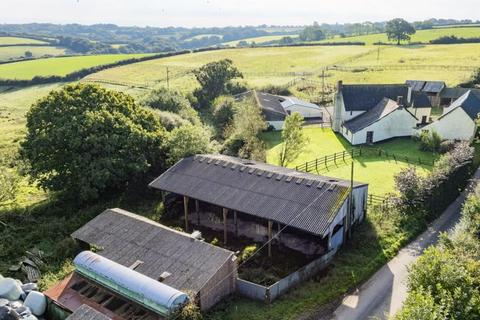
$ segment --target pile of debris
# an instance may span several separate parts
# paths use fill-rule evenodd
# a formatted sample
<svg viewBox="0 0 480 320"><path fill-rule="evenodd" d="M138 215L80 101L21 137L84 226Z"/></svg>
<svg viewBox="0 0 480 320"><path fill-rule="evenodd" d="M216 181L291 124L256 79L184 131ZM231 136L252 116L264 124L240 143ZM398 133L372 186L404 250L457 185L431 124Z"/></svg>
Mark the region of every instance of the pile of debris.
<svg viewBox="0 0 480 320"><path fill-rule="evenodd" d="M34 248L25 252L25 256L23 256L17 264L11 266L9 269L10 272L22 272L28 280L30 282L37 282L40 277L41 277L40 268L44 267L44 262L41 260L45 257L42 251L37 249L38 248Z"/></svg>
<svg viewBox="0 0 480 320"><path fill-rule="evenodd" d="M38 291L38 286L34 283L28 283L24 284L20 281L12 278L4 278L0 274L0 319L5 320L37 320L41 319L45 312L47 303L44 295Z"/></svg>

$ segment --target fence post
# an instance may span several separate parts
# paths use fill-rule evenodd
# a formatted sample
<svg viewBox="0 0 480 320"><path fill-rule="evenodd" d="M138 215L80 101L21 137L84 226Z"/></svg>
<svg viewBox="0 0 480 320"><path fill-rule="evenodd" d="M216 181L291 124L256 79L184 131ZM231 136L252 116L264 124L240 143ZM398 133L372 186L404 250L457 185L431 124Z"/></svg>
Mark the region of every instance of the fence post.
<svg viewBox="0 0 480 320"><path fill-rule="evenodd" d="M318 158L316 158L315 161L315 166L317 173L318 171Z"/></svg>
<svg viewBox="0 0 480 320"><path fill-rule="evenodd" d="M336 157L337 153L334 153L334 162L336 165Z"/></svg>
<svg viewBox="0 0 480 320"><path fill-rule="evenodd" d="M325 167L328 168L327 161L327 156L325 156Z"/></svg>
<svg viewBox="0 0 480 320"><path fill-rule="evenodd" d="M344 150L342 155L343 157L343 162L345 162L345 150Z"/></svg>
<svg viewBox="0 0 480 320"><path fill-rule="evenodd" d="M371 194L369 194L369 196L370 202L369 200L370 203L368 204L372 205L373 195Z"/></svg>
<svg viewBox="0 0 480 320"><path fill-rule="evenodd" d="M379 147L378 149L378 156L381 156L382 155L382 151Z"/></svg>
<svg viewBox="0 0 480 320"><path fill-rule="evenodd" d="M306 162L305 165L305 172L309 173L307 172L309 172L308 169L308 162Z"/></svg>

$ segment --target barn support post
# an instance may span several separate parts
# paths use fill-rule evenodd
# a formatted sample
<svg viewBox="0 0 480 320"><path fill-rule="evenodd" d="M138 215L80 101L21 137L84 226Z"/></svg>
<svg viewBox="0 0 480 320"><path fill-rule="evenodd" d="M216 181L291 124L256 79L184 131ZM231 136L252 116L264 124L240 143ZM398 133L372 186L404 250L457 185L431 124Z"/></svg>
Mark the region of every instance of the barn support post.
<svg viewBox="0 0 480 320"><path fill-rule="evenodd" d="M353 184L354 168L354 162L352 162L351 165L351 170L350 189L349 205L348 228L348 236L351 237L351 219L353 215L353 200L354 202L353 195L353 188L354 182Z"/></svg>
<svg viewBox="0 0 480 320"><path fill-rule="evenodd" d="M331 243L332 235L333 230L329 230L328 237L327 245L327 249L329 252L332 248L330 247L332 247Z"/></svg>
<svg viewBox="0 0 480 320"><path fill-rule="evenodd" d="M238 225L237 212L235 209L234 213L234 217L235 233L235 237L238 237Z"/></svg>
<svg viewBox="0 0 480 320"><path fill-rule="evenodd" d="M273 222L270 220L268 220L268 257L271 258L272 256L272 228Z"/></svg>
<svg viewBox="0 0 480 320"><path fill-rule="evenodd" d="M183 198L184 206L184 210L185 228L185 232L188 232L188 209L189 197L185 196Z"/></svg>
<svg viewBox="0 0 480 320"><path fill-rule="evenodd" d="M200 225L200 213L199 204L199 200L196 199L195 202L195 207L197 219L197 225Z"/></svg>
<svg viewBox="0 0 480 320"><path fill-rule="evenodd" d="M223 208L223 216L224 232L224 244L227 244L227 221L228 209L224 208Z"/></svg>

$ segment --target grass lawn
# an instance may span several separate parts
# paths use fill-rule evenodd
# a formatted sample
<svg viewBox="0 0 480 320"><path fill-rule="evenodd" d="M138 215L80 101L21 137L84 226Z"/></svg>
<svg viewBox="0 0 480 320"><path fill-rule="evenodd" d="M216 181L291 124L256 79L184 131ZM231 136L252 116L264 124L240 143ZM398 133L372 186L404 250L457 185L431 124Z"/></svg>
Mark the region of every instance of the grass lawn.
<svg viewBox="0 0 480 320"><path fill-rule="evenodd" d="M4 45L21 44L48 44L47 42L33 39L28 38L16 37L0 37L0 45Z"/></svg>
<svg viewBox="0 0 480 320"><path fill-rule="evenodd" d="M7 61L11 59L18 59L25 56L25 51L30 51L33 55L34 59L35 58L41 57L45 55L51 55L56 56L65 54L66 50L67 49L50 46L13 46L9 47L0 47L0 61Z"/></svg>
<svg viewBox="0 0 480 320"><path fill-rule="evenodd" d="M65 57L42 59L32 60L0 65L0 78L9 79L30 79L36 76L46 76L55 75L62 76L81 69L115 62L128 59L146 56L151 54L107 54L105 55L95 55L83 56Z"/></svg>
<svg viewBox="0 0 480 320"><path fill-rule="evenodd" d="M395 191L394 186L394 177L400 170L409 166L407 162L375 155L370 152L366 152L366 154L355 160L354 169L354 179L361 182L369 183L369 192L378 195L382 195ZM330 128L306 127L304 131L309 140L308 146L293 163L288 166L294 168L294 167L323 156L352 149L352 146L342 137L334 133ZM418 144L410 139L395 139L384 143L376 144L372 147L361 147L365 150L371 150L375 148L380 148L390 153L394 153L403 157L407 156L412 159L421 159L422 162L430 162L437 157L430 153L423 152L418 149ZM278 153L281 147L281 131L264 133L264 140L267 145L267 163L278 164ZM335 166L333 162L327 167L319 168L318 174L346 179L350 179L351 161L344 162L340 159ZM420 165L416 162L415 166L420 173L425 174L431 170L431 165Z"/></svg>
<svg viewBox="0 0 480 320"><path fill-rule="evenodd" d="M480 37L480 26L475 27L453 27L437 28L426 30L418 30L411 38L411 42L418 42L427 43L431 40L433 40L443 36L449 36L454 35L458 37L469 38L476 37ZM327 39L321 42L336 42L359 41L364 42L367 44L372 44L378 42L390 43L385 33L381 33L379 34L374 34L341 38L342 37L336 37L332 39Z"/></svg>

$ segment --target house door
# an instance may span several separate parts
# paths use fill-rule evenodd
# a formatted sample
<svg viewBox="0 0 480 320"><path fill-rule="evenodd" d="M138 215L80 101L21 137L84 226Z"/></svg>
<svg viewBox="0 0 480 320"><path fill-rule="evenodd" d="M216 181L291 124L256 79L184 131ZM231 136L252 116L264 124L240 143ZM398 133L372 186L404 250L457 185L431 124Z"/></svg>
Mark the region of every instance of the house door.
<svg viewBox="0 0 480 320"><path fill-rule="evenodd" d="M369 144L373 144L373 136L374 132L372 131L367 131L366 138L366 143Z"/></svg>
<svg viewBox="0 0 480 320"><path fill-rule="evenodd" d="M427 122L427 116L422 116L421 123L422 124L426 124Z"/></svg>

